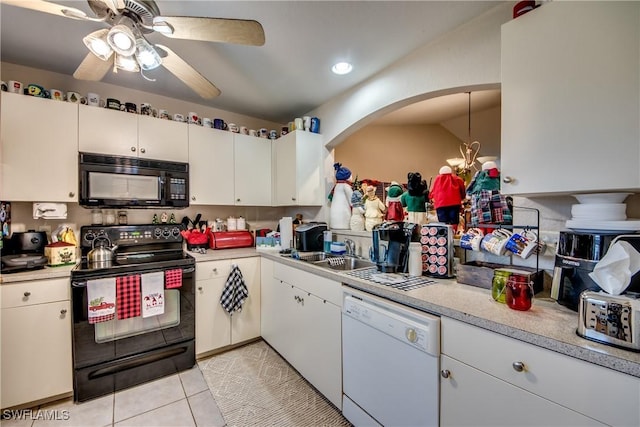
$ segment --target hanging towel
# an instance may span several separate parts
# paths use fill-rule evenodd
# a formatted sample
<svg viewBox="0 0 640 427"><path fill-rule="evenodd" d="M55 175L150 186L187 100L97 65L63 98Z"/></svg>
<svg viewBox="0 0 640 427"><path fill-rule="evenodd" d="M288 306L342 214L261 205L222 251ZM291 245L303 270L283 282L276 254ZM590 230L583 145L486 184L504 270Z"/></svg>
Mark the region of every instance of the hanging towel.
<svg viewBox="0 0 640 427"><path fill-rule="evenodd" d="M248 296L248 291L241 272L239 268L236 264L233 264L231 271L228 277L220 299L220 303L225 310L230 314L236 311L241 311L243 303Z"/></svg>
<svg viewBox="0 0 640 427"><path fill-rule="evenodd" d="M168 289L178 288L182 286L182 269L174 269L170 270L165 270L165 288Z"/></svg>
<svg viewBox="0 0 640 427"><path fill-rule="evenodd" d="M142 281L142 318L163 314L165 306L164 299L164 272L159 272L142 274L141 283Z"/></svg>
<svg viewBox="0 0 640 427"><path fill-rule="evenodd" d="M106 279L87 280L88 319L90 324L98 323L111 320L115 317L116 287L116 278L104 278Z"/></svg>
<svg viewBox="0 0 640 427"><path fill-rule="evenodd" d="M140 275L132 275L128 276L116 277L116 285L117 307L118 319L125 319L140 316L141 312L140 307L141 298L140 281Z"/></svg>

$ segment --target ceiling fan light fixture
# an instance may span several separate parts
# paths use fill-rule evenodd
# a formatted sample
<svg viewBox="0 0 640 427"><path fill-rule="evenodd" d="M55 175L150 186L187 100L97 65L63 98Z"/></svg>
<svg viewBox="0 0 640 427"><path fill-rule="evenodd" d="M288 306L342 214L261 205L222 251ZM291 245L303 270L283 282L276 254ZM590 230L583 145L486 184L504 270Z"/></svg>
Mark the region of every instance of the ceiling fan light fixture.
<svg viewBox="0 0 640 427"><path fill-rule="evenodd" d="M134 56L130 55L129 56L123 55L116 55L115 65L117 69L120 69L125 71L136 72L140 71L140 68Z"/></svg>
<svg viewBox="0 0 640 427"><path fill-rule="evenodd" d="M112 27L108 32L107 41L113 50L120 55L129 56L135 52L136 48L135 38L131 29L125 25L119 24Z"/></svg>
<svg viewBox="0 0 640 427"><path fill-rule="evenodd" d="M136 49L135 56L140 66L143 70L152 70L158 67L163 63L158 53L147 41L144 37L139 37L136 41Z"/></svg>
<svg viewBox="0 0 640 427"><path fill-rule="evenodd" d="M95 55L99 58L105 61L109 59L113 53L113 51L107 42L108 29L103 29L94 32L84 37L83 41L87 48Z"/></svg>

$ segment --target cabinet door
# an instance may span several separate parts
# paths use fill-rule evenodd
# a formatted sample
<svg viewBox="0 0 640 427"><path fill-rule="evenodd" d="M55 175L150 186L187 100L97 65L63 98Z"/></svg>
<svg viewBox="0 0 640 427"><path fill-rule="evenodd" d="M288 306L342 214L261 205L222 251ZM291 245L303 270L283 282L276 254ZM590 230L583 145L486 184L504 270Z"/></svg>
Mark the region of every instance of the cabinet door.
<svg viewBox="0 0 640 427"><path fill-rule="evenodd" d="M191 203L201 205L234 205L234 163L233 159L234 155L233 133L189 124L189 155Z"/></svg>
<svg viewBox="0 0 640 427"><path fill-rule="evenodd" d="M222 307L219 301L226 282L226 276L224 277L196 281L196 354L202 354L231 344L230 325L230 318L228 314Z"/></svg>
<svg viewBox="0 0 640 427"><path fill-rule="evenodd" d="M188 139L188 125L185 123L155 118L151 116L142 115L138 115L138 148L140 157L163 160L181 162L189 162Z"/></svg>
<svg viewBox="0 0 640 427"><path fill-rule="evenodd" d="M634 188L640 187L640 169L637 162L640 157L640 2L550 2L503 25L501 38L502 120L501 172L504 192L514 194L533 194L581 191L598 191Z"/></svg>
<svg viewBox="0 0 640 427"><path fill-rule="evenodd" d="M241 311L233 313L231 317L231 344L239 343L251 339L256 338L260 336L261 296L260 257L234 259L232 262L238 265L248 290L248 297L243 304Z"/></svg>
<svg viewBox="0 0 640 427"><path fill-rule="evenodd" d="M263 138L259 138L246 135L234 134L234 162L235 200L235 205L266 206L271 206L271 140Z"/></svg>
<svg viewBox="0 0 640 427"><path fill-rule="evenodd" d="M0 196L3 200L26 201L77 202L78 178L78 135L77 131L78 119L78 106L75 104L3 92L0 119L1 157L2 165L0 184Z"/></svg>
<svg viewBox="0 0 640 427"><path fill-rule="evenodd" d="M275 180L274 190L275 192L275 206L298 205L297 197L298 197L296 181L296 142L295 135L292 133L273 142L274 158L274 171L273 175Z"/></svg>
<svg viewBox="0 0 640 427"><path fill-rule="evenodd" d="M78 126L79 140L79 151L134 157L138 157L138 115L109 109L80 105Z"/></svg>
<svg viewBox="0 0 640 427"><path fill-rule="evenodd" d="M1 389L1 407L5 408L71 392L73 388L72 379L72 351L70 305L69 300L21 307L1 309L2 334L1 353L2 384Z"/></svg>
<svg viewBox="0 0 640 427"><path fill-rule="evenodd" d="M273 261L261 259L261 280L262 284L261 295L261 336L286 359L290 362L292 350L298 344L293 334L294 330L301 325L293 325L293 310L296 306L291 286L273 277Z"/></svg>
<svg viewBox="0 0 640 427"><path fill-rule="evenodd" d="M324 204L323 166L325 157L325 150L323 146L323 139L321 135L315 133L299 131L293 131L296 138L296 174L297 196L297 204L307 206L320 206Z"/></svg>
<svg viewBox="0 0 640 427"><path fill-rule="evenodd" d="M528 392L442 354L441 359L441 372L447 372L448 378L441 378L440 389L440 426L542 426L546 425L563 426L598 426L603 425L592 419Z"/></svg>

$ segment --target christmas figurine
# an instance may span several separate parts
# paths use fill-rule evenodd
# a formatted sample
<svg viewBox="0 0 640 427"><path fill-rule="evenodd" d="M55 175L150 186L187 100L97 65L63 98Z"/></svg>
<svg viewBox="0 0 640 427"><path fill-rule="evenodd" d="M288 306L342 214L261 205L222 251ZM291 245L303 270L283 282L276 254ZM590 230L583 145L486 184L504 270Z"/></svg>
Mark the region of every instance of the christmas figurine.
<svg viewBox="0 0 640 427"><path fill-rule="evenodd" d="M403 207L401 203L401 197L404 191L402 187L398 182L392 181L390 185L386 189L387 194L386 203L387 210L386 208L385 220L390 221L404 221L404 212Z"/></svg>
<svg viewBox="0 0 640 427"><path fill-rule="evenodd" d="M368 231L372 231L373 227L383 222L385 207L384 203L376 196L376 186L368 185L365 191L365 200L364 204L365 210L365 229Z"/></svg>
<svg viewBox="0 0 640 427"><path fill-rule="evenodd" d="M419 172L409 172L408 175L407 191L403 193L400 199L403 207L407 210L408 222L421 225L427 223L427 212L426 207L428 188L425 180L423 180Z"/></svg>
<svg viewBox="0 0 640 427"><path fill-rule="evenodd" d="M351 199L352 212L350 220L350 229L353 231L365 231L365 221L364 214L365 212L363 200L363 195L357 185L353 191Z"/></svg>
<svg viewBox="0 0 640 427"><path fill-rule="evenodd" d="M453 173L452 169L448 166L444 166L439 169L439 174L434 181L429 193L429 197L433 202L439 221L443 223L452 225L454 232L459 224L460 213L462 200L466 197L465 184L462 178Z"/></svg>
<svg viewBox="0 0 640 427"><path fill-rule="evenodd" d="M350 180L352 175L350 170L339 163L334 164L336 183L334 187L329 195L329 199L331 203L330 212L330 227L333 229L350 229L351 207L351 199L353 191Z"/></svg>

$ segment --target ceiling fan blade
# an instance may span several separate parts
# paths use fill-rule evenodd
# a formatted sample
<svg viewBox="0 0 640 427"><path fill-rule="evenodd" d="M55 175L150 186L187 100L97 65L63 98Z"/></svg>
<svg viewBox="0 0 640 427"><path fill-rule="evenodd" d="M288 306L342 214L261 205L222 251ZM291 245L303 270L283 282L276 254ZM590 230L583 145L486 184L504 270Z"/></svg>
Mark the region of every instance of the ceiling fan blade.
<svg viewBox="0 0 640 427"><path fill-rule="evenodd" d="M109 60L105 61L97 57L93 53L89 52L73 74L74 78L81 80L100 81L112 67L113 63L113 55Z"/></svg>
<svg viewBox="0 0 640 427"><path fill-rule="evenodd" d="M167 47L162 45L155 45L159 48L166 52L166 56L162 57L162 65L179 79L181 80L195 92L203 98L210 99L219 96L221 91L186 62Z"/></svg>
<svg viewBox="0 0 640 427"><path fill-rule="evenodd" d="M168 37L174 38L216 42L222 42L249 45L262 46L265 42L265 36L263 28L261 24L254 20L227 19L219 18L195 17L183 17L173 16L167 17L159 16L154 19L154 24L161 22L167 22L173 29L173 33L160 32Z"/></svg>
<svg viewBox="0 0 640 427"><path fill-rule="evenodd" d="M86 19L90 20L94 19L89 17L82 11L73 7L65 6L41 0L0 0L0 3L32 10L48 13L69 18L82 20Z"/></svg>

